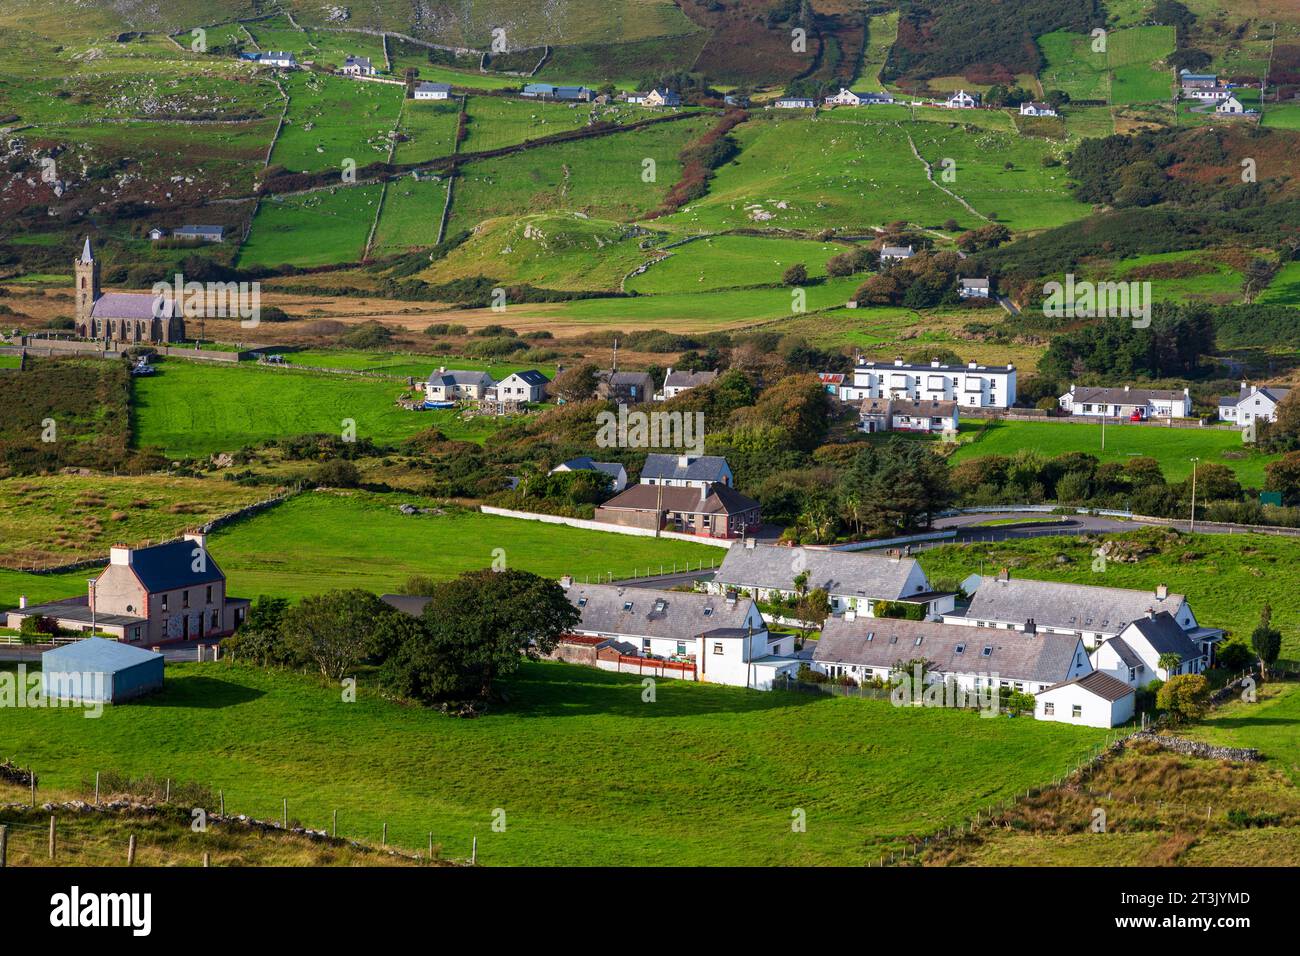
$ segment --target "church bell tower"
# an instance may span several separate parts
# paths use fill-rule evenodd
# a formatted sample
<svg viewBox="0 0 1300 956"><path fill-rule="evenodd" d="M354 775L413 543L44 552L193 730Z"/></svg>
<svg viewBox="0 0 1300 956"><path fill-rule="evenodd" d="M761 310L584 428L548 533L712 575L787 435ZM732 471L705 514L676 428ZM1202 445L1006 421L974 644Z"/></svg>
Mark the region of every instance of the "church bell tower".
<svg viewBox="0 0 1300 956"><path fill-rule="evenodd" d="M89 238L87 237L81 255L74 260L75 294L75 321L78 334L84 337L94 337L94 331L91 327L91 316L94 303L100 296L100 267L92 252Z"/></svg>

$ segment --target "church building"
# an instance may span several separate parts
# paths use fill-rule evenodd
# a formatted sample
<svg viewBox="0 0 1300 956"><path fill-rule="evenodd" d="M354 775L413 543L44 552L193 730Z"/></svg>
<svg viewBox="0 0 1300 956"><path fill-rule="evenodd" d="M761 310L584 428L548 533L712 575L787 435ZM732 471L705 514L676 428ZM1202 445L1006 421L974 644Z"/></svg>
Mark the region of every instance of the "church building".
<svg viewBox="0 0 1300 956"><path fill-rule="evenodd" d="M87 237L80 257L74 260L75 292L75 329L79 337L98 340L111 347L127 347L138 344L164 344L182 341L185 337L185 323L178 304L170 298L160 298L151 293L102 292L100 285L100 265L93 255L89 238Z"/></svg>

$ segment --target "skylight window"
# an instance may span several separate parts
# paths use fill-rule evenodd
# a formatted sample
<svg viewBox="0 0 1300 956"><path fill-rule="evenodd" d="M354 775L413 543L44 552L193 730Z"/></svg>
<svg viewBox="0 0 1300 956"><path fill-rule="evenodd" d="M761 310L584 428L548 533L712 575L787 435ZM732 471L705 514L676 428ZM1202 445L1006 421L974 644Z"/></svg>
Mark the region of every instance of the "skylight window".
<svg viewBox="0 0 1300 956"><path fill-rule="evenodd" d="M985 645L982 650L982 656L987 657L991 656L992 649L993 649L991 645Z"/></svg>
<svg viewBox="0 0 1300 956"><path fill-rule="evenodd" d="M704 616L711 616L713 609L712 607L704 607L703 612Z"/></svg>
<svg viewBox="0 0 1300 956"><path fill-rule="evenodd" d="M632 610L633 606L633 602L629 601L626 601L623 606L623 611L628 611Z"/></svg>
<svg viewBox="0 0 1300 956"><path fill-rule="evenodd" d="M587 597L583 596L576 602L579 607L585 607L588 601Z"/></svg>
<svg viewBox="0 0 1300 956"><path fill-rule="evenodd" d="M960 654L964 653L965 647L966 647L965 643L958 643L955 648L955 653Z"/></svg>

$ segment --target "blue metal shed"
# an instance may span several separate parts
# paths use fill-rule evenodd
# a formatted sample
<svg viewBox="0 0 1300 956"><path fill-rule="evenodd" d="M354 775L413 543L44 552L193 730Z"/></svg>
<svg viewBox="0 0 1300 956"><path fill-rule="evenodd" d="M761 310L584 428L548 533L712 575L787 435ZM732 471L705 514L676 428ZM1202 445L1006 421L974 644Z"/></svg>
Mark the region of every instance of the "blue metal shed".
<svg viewBox="0 0 1300 956"><path fill-rule="evenodd" d="M43 652L42 665L45 693L49 697L67 700L119 703L161 689L164 677L164 659L162 654L103 638L88 638Z"/></svg>

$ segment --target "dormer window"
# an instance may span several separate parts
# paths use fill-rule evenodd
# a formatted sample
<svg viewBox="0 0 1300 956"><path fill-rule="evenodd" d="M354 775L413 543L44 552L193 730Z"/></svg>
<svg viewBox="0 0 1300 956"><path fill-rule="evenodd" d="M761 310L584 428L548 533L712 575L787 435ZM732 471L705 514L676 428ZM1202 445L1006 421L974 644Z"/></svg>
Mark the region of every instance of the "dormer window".
<svg viewBox="0 0 1300 956"><path fill-rule="evenodd" d="M623 605L623 611L631 611L633 607L633 601L626 601Z"/></svg>
<svg viewBox="0 0 1300 956"><path fill-rule="evenodd" d="M579 598L577 602L577 606L581 608L586 606L588 601L587 597L584 596Z"/></svg>
<svg viewBox="0 0 1300 956"><path fill-rule="evenodd" d="M991 645L985 645L982 650L982 656L987 658L991 656L992 649L993 649Z"/></svg>

